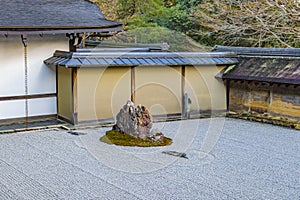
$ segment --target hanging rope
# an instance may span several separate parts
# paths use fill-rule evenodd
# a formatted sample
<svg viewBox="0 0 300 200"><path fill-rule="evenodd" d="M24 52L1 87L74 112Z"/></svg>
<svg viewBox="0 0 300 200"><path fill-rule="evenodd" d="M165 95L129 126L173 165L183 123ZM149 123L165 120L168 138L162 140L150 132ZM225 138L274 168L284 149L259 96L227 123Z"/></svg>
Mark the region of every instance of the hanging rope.
<svg viewBox="0 0 300 200"><path fill-rule="evenodd" d="M28 108L28 64L27 47L27 40L26 36L22 35L21 35L23 46L24 44L24 63L25 71L24 69L25 85L24 83L25 87L24 89L25 93L25 116L26 120L25 125L26 123L26 129L28 129L28 125L29 121L28 123L29 119L28 121L29 116L27 115L29 115Z"/></svg>

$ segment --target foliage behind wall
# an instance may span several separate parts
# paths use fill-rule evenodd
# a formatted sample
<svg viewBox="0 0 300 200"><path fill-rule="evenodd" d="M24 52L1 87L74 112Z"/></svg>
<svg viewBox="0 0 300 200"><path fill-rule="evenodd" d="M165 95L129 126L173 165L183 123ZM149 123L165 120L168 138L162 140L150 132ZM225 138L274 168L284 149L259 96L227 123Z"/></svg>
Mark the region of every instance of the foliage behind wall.
<svg viewBox="0 0 300 200"><path fill-rule="evenodd" d="M236 46L271 47L300 47L300 0L263 0L259 1L255 0L189 0L136 0L94 0L101 8L103 12L109 19L122 21L125 26L125 30L130 30L142 27L165 27L185 34L203 45L213 46L217 44Z"/></svg>

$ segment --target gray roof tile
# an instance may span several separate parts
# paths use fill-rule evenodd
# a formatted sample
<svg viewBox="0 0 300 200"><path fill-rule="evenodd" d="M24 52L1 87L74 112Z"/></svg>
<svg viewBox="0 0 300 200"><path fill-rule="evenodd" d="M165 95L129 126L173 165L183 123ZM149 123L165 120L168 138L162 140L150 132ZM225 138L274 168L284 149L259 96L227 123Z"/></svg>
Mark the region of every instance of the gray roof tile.
<svg viewBox="0 0 300 200"><path fill-rule="evenodd" d="M114 26L121 26L121 23L108 20L106 20L97 5L86 0L1 0L0 13L0 31L6 30L31 29L58 29L93 28L106 28Z"/></svg>
<svg viewBox="0 0 300 200"><path fill-rule="evenodd" d="M229 53L214 53L206 52L208 53L199 52L199 57L197 57L197 53L183 53L161 52L154 52L156 53L148 52L149 53L142 52L144 53L129 52L125 54L118 54L118 52L92 52L88 53L79 51L74 53L66 52L56 52L54 56L44 61L47 65L55 65L71 67L105 67L112 66L116 67L121 66L155 66L170 65L174 66L185 65L222 65L237 64L237 59L231 56L234 56ZM55 58L64 60L64 62L54 62L53 59ZM65 62L66 58L69 61Z"/></svg>

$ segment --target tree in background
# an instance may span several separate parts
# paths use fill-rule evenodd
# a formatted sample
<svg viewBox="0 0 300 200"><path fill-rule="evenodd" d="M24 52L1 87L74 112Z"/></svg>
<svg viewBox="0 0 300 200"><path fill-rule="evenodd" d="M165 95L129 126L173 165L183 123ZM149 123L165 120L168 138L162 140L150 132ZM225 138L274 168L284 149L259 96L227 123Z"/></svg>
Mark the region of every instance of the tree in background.
<svg viewBox="0 0 300 200"><path fill-rule="evenodd" d="M142 0L96 0L103 12L109 19L122 21L125 26L125 30L130 30L142 27L157 27L162 26L185 34L200 43L205 45L212 46L218 44L234 46L277 47L300 47L300 27L299 23L300 19L300 0L189 0L150 0L146 1Z"/></svg>
<svg viewBox="0 0 300 200"><path fill-rule="evenodd" d="M164 18L168 15L167 9L164 5L164 2L161 0L150 0L146 1L142 0L116 0L118 5L117 16L118 14L118 19L124 22L126 30L141 27L153 27L158 26L157 22L159 18Z"/></svg>
<svg viewBox="0 0 300 200"><path fill-rule="evenodd" d="M268 47L300 47L300 4L298 0L294 1L288 0L236 0L208 0L199 5L192 13L199 24L206 29L206 33L213 39L214 43L226 45L243 46Z"/></svg>
<svg viewBox="0 0 300 200"><path fill-rule="evenodd" d="M102 12L106 18L111 20L115 20L117 19L117 15L118 5L116 0L89 0L92 2L96 3L100 8Z"/></svg>
<svg viewBox="0 0 300 200"><path fill-rule="evenodd" d="M113 43L144 43L148 44L163 43L167 43L170 51L174 52L183 51L191 51L189 52L195 51L199 52L200 51L210 51L212 48L204 45L201 45L181 32L174 31L167 28L157 26L159 27L144 27L126 31L116 35L107 39L106 42Z"/></svg>
<svg viewBox="0 0 300 200"><path fill-rule="evenodd" d="M177 1L172 1L172 6L169 6L169 2L167 1L164 2L165 4L167 15L163 18L159 18L156 22L158 25L166 27L172 30L178 31L183 33L193 38L197 38L198 30L201 30L201 27L197 22L191 15L192 10L202 1L196 0L175 0Z"/></svg>

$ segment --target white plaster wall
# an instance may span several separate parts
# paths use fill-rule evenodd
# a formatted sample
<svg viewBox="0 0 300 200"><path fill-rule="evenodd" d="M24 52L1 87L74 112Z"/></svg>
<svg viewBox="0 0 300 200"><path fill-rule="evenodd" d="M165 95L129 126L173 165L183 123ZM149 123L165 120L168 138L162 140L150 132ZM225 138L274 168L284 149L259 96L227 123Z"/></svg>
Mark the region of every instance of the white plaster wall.
<svg viewBox="0 0 300 200"><path fill-rule="evenodd" d="M25 115L25 101L23 100L13 100L11 101L0 101L0 119L4 119L17 118L24 117Z"/></svg>
<svg viewBox="0 0 300 200"><path fill-rule="evenodd" d="M33 116L48 115L55 114L57 113L56 98L57 97L53 97L49 98L31 99L28 101L28 105L29 111L28 109L29 115L29 116Z"/></svg>
<svg viewBox="0 0 300 200"><path fill-rule="evenodd" d="M68 41L65 35L46 35L42 37L38 36L29 36L28 39L28 72L29 94L56 93L56 68L51 68L43 64L44 60L52 56L55 50L68 50Z"/></svg>
<svg viewBox="0 0 300 200"><path fill-rule="evenodd" d="M6 39L4 36L0 36L0 93L0 97L7 96L24 95L24 64L23 51L23 47L20 36L10 36Z"/></svg>
<svg viewBox="0 0 300 200"><path fill-rule="evenodd" d="M56 69L48 67L42 63L44 60L52 56L55 50L68 50L68 39L63 35L47 35L41 36L37 35L28 36L28 45L27 49L28 55L28 95L39 94L43 94L56 93ZM0 97L25 95L24 61L24 48L20 36L7 36L9 37L0 36ZM48 115L57 113L56 107L56 97L51 98L45 98L29 100L29 115L32 116ZM24 100L16 101L9 100L11 101L0 101L0 120L12 118L25 117L24 110Z"/></svg>
<svg viewBox="0 0 300 200"><path fill-rule="evenodd" d="M34 116L49 115L56 113L56 98L54 97L50 97L52 98L48 98L32 99L28 100L29 116L30 117ZM1 110L0 115L0 119L13 119L18 118L25 117L25 100L12 100L8 101L0 101L0 108Z"/></svg>

